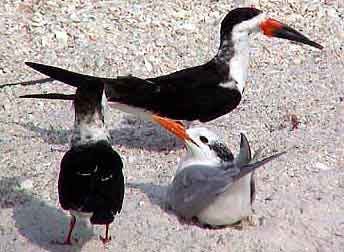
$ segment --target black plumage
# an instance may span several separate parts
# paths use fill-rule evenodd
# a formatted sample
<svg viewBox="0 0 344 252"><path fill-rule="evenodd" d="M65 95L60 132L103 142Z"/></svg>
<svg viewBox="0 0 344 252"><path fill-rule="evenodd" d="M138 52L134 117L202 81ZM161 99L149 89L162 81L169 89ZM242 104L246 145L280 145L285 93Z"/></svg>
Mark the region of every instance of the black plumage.
<svg viewBox="0 0 344 252"><path fill-rule="evenodd" d="M234 9L227 14L221 23L220 36L224 38L230 36L235 25L236 25L242 22L249 20L262 13L263 12L255 8L248 7L244 7L242 8L238 8Z"/></svg>
<svg viewBox="0 0 344 252"><path fill-rule="evenodd" d="M111 223L114 219L114 214L118 213L121 211L124 194L124 179L121 171L123 166L121 158L118 153L114 151L109 143L104 141L101 141L88 146L72 147L64 156L61 163L61 167L58 184L59 199L62 209L93 213L90 220L92 224L102 225Z"/></svg>
<svg viewBox="0 0 344 252"><path fill-rule="evenodd" d="M115 102L146 110L152 113L173 119L180 120L198 120L202 122L210 121L231 111L240 103L241 98L241 94L234 84L230 89L219 84L235 80L228 79L229 67L215 60L213 60L203 65L186 69L167 75L154 78L142 79L136 77L130 76L114 78L100 78L76 73L59 68L30 62L25 64L44 74L60 81L76 87L86 84L95 85L105 84L106 96L109 102ZM22 97L29 98L68 99L72 99L72 96L61 95L57 94L41 94L39 95L27 95Z"/></svg>
<svg viewBox="0 0 344 252"><path fill-rule="evenodd" d="M75 112L75 124L70 149L64 156L61 163L58 185L59 200L62 208L71 212L72 217L69 231L64 244L71 244L71 236L78 213L82 216L86 214L90 215L90 223L100 225L106 225L106 233L104 238L101 238L103 242L108 242L111 238L108 234L109 225L113 222L114 216L121 211L124 195L124 179L122 171L123 165L120 155L112 148L109 135L105 127L104 121L102 97L104 88L103 85L87 85L78 86L74 100Z"/></svg>
<svg viewBox="0 0 344 252"><path fill-rule="evenodd" d="M242 95L236 86L236 82L230 75L229 61L233 57L234 51L230 38L231 30L235 24L259 14L261 12L253 8L241 8L229 12L222 23L221 32L221 42L218 54L213 59L206 63L198 66L188 68L169 74L152 78L143 79L132 76L122 76L115 78L103 78L80 74L59 68L36 63L28 62L26 64L36 70L52 78L76 87L83 85L86 83L94 85L104 84L106 95L108 101L126 105L135 108L147 111L153 114L177 120L182 120L207 122L230 112L237 107L240 102ZM40 94L38 95L26 95L22 97L29 98L66 99L72 99L72 96L60 96L57 94Z"/></svg>
<svg viewBox="0 0 344 252"><path fill-rule="evenodd" d="M268 36L273 36L303 43L321 49L322 46L310 40L295 30L275 20L266 18L259 9L251 8L236 8L228 13L221 23L220 36L220 44L217 54L207 63L197 66L188 68L165 75L152 78L143 79L132 76L122 76L115 78L103 78L80 74L55 67L29 62L25 63L36 70L52 78L76 87L87 84L94 85L104 84L106 96L109 101L114 103L114 107L139 115L143 113L150 115L154 114L176 120L182 120L207 122L230 112L238 106L241 100L247 77L249 57L248 36L254 32L261 31ZM26 98L72 99L71 96L59 96L55 94L22 95Z"/></svg>

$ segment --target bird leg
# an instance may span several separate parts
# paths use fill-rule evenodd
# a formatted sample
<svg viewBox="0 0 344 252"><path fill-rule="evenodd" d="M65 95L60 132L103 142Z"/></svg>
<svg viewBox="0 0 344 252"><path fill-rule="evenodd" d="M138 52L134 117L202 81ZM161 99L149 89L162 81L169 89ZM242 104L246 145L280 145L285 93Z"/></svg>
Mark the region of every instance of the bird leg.
<svg viewBox="0 0 344 252"><path fill-rule="evenodd" d="M64 240L64 244L68 245L72 245L71 240L72 232L74 228L76 222L76 218L73 214L71 220L72 221L70 221L68 234L65 241Z"/></svg>
<svg viewBox="0 0 344 252"><path fill-rule="evenodd" d="M258 220L256 215L252 214L252 215L246 217L246 222L247 222L249 226L255 227L258 226Z"/></svg>
<svg viewBox="0 0 344 252"><path fill-rule="evenodd" d="M105 237L104 239L101 235L100 238L100 239L103 243L104 244L105 244L111 241L111 236L109 236L109 224L104 225L106 226L105 229L106 227L105 233Z"/></svg>
<svg viewBox="0 0 344 252"><path fill-rule="evenodd" d="M64 242L55 241L54 243L61 245L72 245L71 239L72 237L72 232L76 223L76 218L73 214L69 224L69 230L66 238Z"/></svg>
<svg viewBox="0 0 344 252"><path fill-rule="evenodd" d="M238 230L242 230L248 228L250 226L257 226L257 220L255 215L251 215L244 218L236 223L234 223L231 227Z"/></svg>

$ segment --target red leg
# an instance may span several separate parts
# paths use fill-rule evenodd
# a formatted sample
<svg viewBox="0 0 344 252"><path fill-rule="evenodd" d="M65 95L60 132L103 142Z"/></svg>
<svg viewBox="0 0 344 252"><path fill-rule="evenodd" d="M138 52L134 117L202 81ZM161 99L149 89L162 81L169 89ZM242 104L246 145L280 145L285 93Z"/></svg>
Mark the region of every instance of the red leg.
<svg viewBox="0 0 344 252"><path fill-rule="evenodd" d="M69 225L69 229L68 234L64 243L64 244L71 245L72 245L71 240L72 232L74 228L76 222L76 218L73 214L72 217L72 218Z"/></svg>
<svg viewBox="0 0 344 252"><path fill-rule="evenodd" d="M101 235L100 238L102 240L103 244L105 244L111 241L111 236L109 236L109 225L111 224L106 224L105 227L106 225L105 229L106 227L105 233L105 237L104 239Z"/></svg>
<svg viewBox="0 0 344 252"><path fill-rule="evenodd" d="M53 242L54 244L65 245L72 245L71 239L72 233L73 230L76 223L76 217L72 215L71 221L70 221L69 225L69 229L68 234L64 242L54 241Z"/></svg>

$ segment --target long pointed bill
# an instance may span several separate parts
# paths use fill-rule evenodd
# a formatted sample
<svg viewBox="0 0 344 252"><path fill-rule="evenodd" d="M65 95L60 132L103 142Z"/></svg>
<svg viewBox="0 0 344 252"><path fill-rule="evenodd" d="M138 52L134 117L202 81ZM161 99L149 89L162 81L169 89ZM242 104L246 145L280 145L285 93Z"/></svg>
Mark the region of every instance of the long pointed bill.
<svg viewBox="0 0 344 252"><path fill-rule="evenodd" d="M273 19L267 19L267 20L263 22L260 24L260 28L266 36L273 37L275 37L289 40L306 44L319 49L323 49L323 46L313 41L312 41L302 34L294 29Z"/></svg>
<svg viewBox="0 0 344 252"><path fill-rule="evenodd" d="M184 126L181 122L172 120L164 117L161 117L157 115L153 115L152 118L152 120L160 125L179 138L185 142L185 141L189 141L198 146L198 144L193 141L189 135L188 135Z"/></svg>

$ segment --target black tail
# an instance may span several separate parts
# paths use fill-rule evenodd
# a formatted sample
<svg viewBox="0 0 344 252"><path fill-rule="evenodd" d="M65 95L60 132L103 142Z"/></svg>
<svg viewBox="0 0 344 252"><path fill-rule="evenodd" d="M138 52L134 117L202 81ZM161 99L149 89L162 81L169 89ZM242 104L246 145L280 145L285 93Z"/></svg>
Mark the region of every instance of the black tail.
<svg viewBox="0 0 344 252"><path fill-rule="evenodd" d="M95 77L87 75L85 75L73 72L60 68L41 64L30 62L25 62L26 65L34 69L39 72L48 76L54 79L75 87L79 87L86 82L99 82L103 79L101 78Z"/></svg>
<svg viewBox="0 0 344 252"><path fill-rule="evenodd" d="M37 98L44 99L61 100L75 100L75 94L65 94L53 93L49 93L47 94L31 94L19 96L21 98Z"/></svg>
<svg viewBox="0 0 344 252"><path fill-rule="evenodd" d="M285 152L278 153L259 161L254 162L256 163L251 163L243 165L238 167L240 170L241 171L233 176L233 170L229 168L223 167L223 169L227 170L226 174L225 175L229 177L229 178L233 180L234 178L234 181L239 179L244 176L252 172L258 168L279 157L287 153L287 152L283 151ZM228 163L229 166L233 166L233 163L231 162Z"/></svg>
<svg viewBox="0 0 344 252"><path fill-rule="evenodd" d="M76 73L60 68L36 63L30 62L26 62L25 64L34 69L54 79L78 88L82 86L89 85L89 87L94 86L104 86L106 96L109 102L118 102L137 107L143 107L149 110L153 110L152 106L148 104L156 102L154 98L160 89L159 86L155 85L151 80L147 80L131 76L119 76L115 78L108 78L98 77ZM74 97L62 96L55 94L48 94L46 95L26 95L21 98L33 98L56 99L72 100Z"/></svg>
<svg viewBox="0 0 344 252"><path fill-rule="evenodd" d="M240 178L253 171L258 168L275 159L287 153L285 150L284 152L278 153L266 158L262 160L258 161L257 162L248 164L241 167L240 168L240 173L235 177Z"/></svg>

